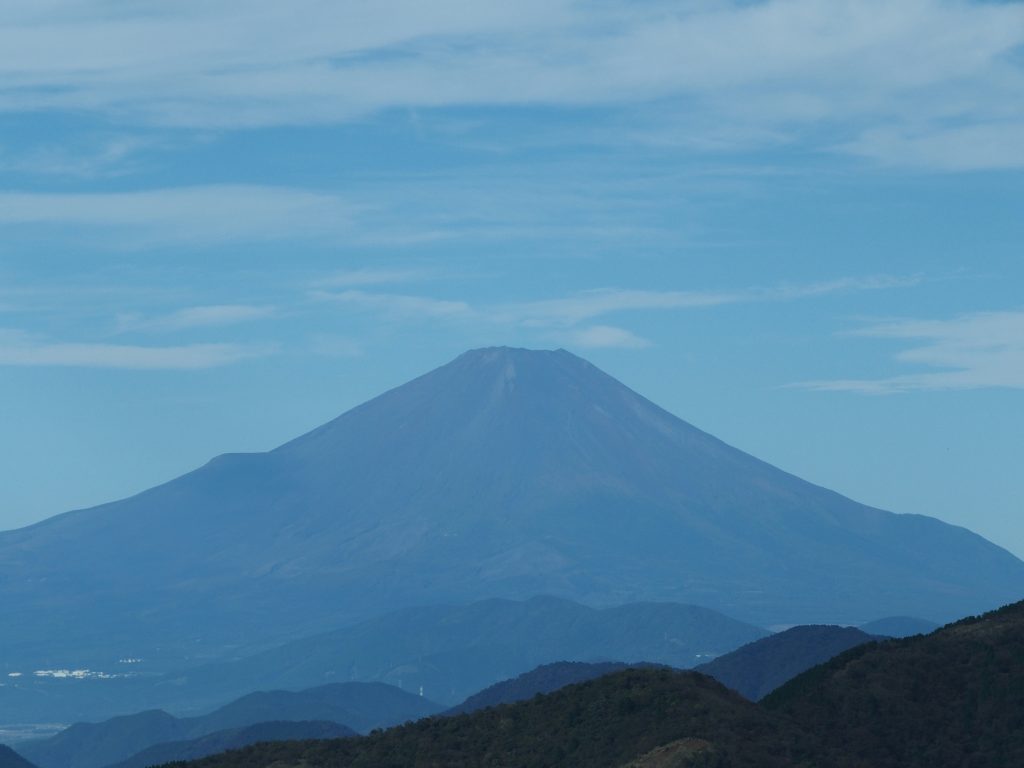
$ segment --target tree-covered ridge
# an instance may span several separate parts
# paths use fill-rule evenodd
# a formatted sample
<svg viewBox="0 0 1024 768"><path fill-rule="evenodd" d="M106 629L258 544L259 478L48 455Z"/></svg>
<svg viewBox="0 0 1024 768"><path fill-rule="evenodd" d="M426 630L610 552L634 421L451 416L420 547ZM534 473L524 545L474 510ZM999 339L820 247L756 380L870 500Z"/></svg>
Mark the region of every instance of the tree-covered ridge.
<svg viewBox="0 0 1024 768"><path fill-rule="evenodd" d="M984 615L963 620L928 635L863 644L795 678L756 705L700 673L653 669L630 669L524 701L454 717L436 717L355 739L261 745L191 763L192 768L373 768L584 766L592 767L671 768L999 768L1024 765L1024 602Z"/></svg>
<svg viewBox="0 0 1024 768"><path fill-rule="evenodd" d="M358 738L333 741L264 744L191 763L192 768L406 768L413 766L540 768L544 766L591 768L615 768L664 744L683 739L695 739L710 743L723 759L755 768L773 768L793 765L800 751L807 751L806 738L785 719L764 711L704 675L662 669L629 669L526 701L453 717L436 717Z"/></svg>
<svg viewBox="0 0 1024 768"><path fill-rule="evenodd" d="M964 619L929 635L862 645L800 676L767 697L763 704L772 711L787 715L821 736L832 765L871 768L935 768L939 766L982 768L1024 765L1024 603L1017 603L982 616Z"/></svg>
<svg viewBox="0 0 1024 768"><path fill-rule="evenodd" d="M35 768L35 766L13 750L5 745L0 744L0 768Z"/></svg>
<svg viewBox="0 0 1024 768"><path fill-rule="evenodd" d="M489 707L526 700L536 695L550 693L569 685L587 681L627 668L626 664L619 662L588 663L582 662L556 662L543 665L509 680L496 683L469 697L463 702L447 711L447 715L465 714Z"/></svg>
<svg viewBox="0 0 1024 768"><path fill-rule="evenodd" d="M106 721L77 723L47 739L25 742L19 745L19 751L41 768L102 768L119 763L155 745L198 739L216 733L261 724L284 721L325 721L348 726L354 730L364 732L437 713L441 707L423 698L380 683L335 683L299 691L260 691L249 694L202 715L180 719L158 709L112 718ZM220 749L203 752L209 754L229 748L225 746ZM175 753L161 761L177 759ZM300 738L297 734L281 738Z"/></svg>
<svg viewBox="0 0 1024 768"><path fill-rule="evenodd" d="M260 723L244 727L217 731L195 739L156 744L108 768L144 768L172 761L193 760L233 749L237 749L256 743L278 741L345 738L356 735L352 729L340 724L323 721L279 721Z"/></svg>
<svg viewBox="0 0 1024 768"><path fill-rule="evenodd" d="M753 642L700 666L695 670L713 677L752 701L759 700L781 685L804 671L829 660L847 650L872 640L871 636L856 628L821 625L799 626Z"/></svg>

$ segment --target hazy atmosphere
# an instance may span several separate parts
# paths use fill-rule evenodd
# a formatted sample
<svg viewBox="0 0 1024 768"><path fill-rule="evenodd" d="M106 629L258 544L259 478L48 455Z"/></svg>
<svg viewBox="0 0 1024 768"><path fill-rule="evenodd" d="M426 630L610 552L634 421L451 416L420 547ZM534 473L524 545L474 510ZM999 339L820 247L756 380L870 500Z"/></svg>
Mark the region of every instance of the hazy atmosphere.
<svg viewBox="0 0 1024 768"><path fill-rule="evenodd" d="M969 527L1024 555L1019 451L1024 425L1024 259L1024 70L1024 13L1019 3L778 1L751 3L476 3L252 3L242 15L232 3L123 4L50 0L7 4L0 33L0 400L2 404L0 524L13 528L55 513L127 495L199 465L220 452L264 450L470 347L503 344L576 350L676 414L792 472L882 508L928 514Z"/></svg>
<svg viewBox="0 0 1024 768"><path fill-rule="evenodd" d="M0 598L0 768L403 768L414 765L527 768L1000 768L1024 763L1024 183L1024 3L1016 0L296 0L292 1L14 0L0 4Z"/></svg>

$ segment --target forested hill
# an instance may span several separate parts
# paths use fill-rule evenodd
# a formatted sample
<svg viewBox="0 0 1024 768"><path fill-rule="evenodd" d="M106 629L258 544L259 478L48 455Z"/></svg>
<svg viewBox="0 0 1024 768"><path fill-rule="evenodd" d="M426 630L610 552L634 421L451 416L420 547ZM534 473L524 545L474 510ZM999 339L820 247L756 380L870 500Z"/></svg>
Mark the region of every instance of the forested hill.
<svg viewBox="0 0 1024 768"><path fill-rule="evenodd" d="M825 662L848 649L875 639L860 630L850 627L810 625L796 627L753 642L700 666L695 670L709 675L755 702L794 677L812 667Z"/></svg>
<svg viewBox="0 0 1024 768"><path fill-rule="evenodd" d="M7 746L0 744L0 768L36 768L33 764L29 762Z"/></svg>
<svg viewBox="0 0 1024 768"><path fill-rule="evenodd" d="M772 766L848 768L1001 768L1024 765L1024 602L985 615L957 622L928 635L863 644L795 678L756 705L700 673L655 669L628 669L525 701L454 717L435 717L360 738L326 742L298 742L256 746L190 764L195 768L380 768L423 765L517 767L542 766L642 766L646 768L759 768Z"/></svg>
<svg viewBox="0 0 1024 768"><path fill-rule="evenodd" d="M929 635L862 645L796 678L765 699L764 706L794 719L823 737L836 766L869 766L873 768L936 768L940 766L986 767L1024 766L1024 603L1017 603L994 612L952 624Z"/></svg>
<svg viewBox="0 0 1024 768"><path fill-rule="evenodd" d="M785 720L751 703L704 675L663 669L629 669L523 702L491 708L467 715L431 718L360 738L318 742L297 742L258 745L188 764L193 768L281 768L439 766L450 768L477 768L482 765L524 768L614 768L663 744L693 737L713 744L721 759L754 768L783 768L808 749L805 736Z"/></svg>

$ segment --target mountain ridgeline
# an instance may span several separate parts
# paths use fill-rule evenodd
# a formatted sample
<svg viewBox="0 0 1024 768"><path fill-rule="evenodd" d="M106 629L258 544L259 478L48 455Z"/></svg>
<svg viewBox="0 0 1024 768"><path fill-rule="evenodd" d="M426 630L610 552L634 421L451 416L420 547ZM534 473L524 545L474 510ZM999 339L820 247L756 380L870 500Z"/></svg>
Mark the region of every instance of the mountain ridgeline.
<svg viewBox="0 0 1024 768"><path fill-rule="evenodd" d="M343 738L354 736L355 732L343 725L325 721L274 721L218 731L194 739L161 743L148 748L123 761L113 764L107 768L146 768L174 761L189 761L259 743L279 741L304 741Z"/></svg>
<svg viewBox="0 0 1024 768"><path fill-rule="evenodd" d="M864 643L792 680L755 705L701 673L649 668L624 670L531 699L454 717L436 717L359 738L261 745L212 757L191 765L200 768L375 768L421 765L515 767L565 766L659 768L998 768L1024 765L1024 602L985 615L957 622L929 635Z"/></svg>
<svg viewBox="0 0 1024 768"><path fill-rule="evenodd" d="M789 680L808 669L831 659L844 651L875 639L859 629L847 627L809 625L796 627L756 641L695 668L695 670L708 675L753 701L759 700Z"/></svg>
<svg viewBox="0 0 1024 768"><path fill-rule="evenodd" d="M720 758L735 761L759 753L758 761L725 763L760 768L784 768L798 753L804 737L799 730L701 674L661 669L627 669L526 701L490 708L466 715L428 719L357 739L267 744L218 755L190 764L198 768L356 768L395 768L414 766L541 768L614 768L665 743L696 736L713 744Z"/></svg>
<svg viewBox="0 0 1024 768"><path fill-rule="evenodd" d="M550 594L600 607L638 601L673 601L707 606L752 623L860 623L881 613L946 620L999 605L1024 594L1024 563L973 533L924 516L892 514L856 503L761 462L680 420L569 352L498 348L474 350L268 453L219 456L201 469L131 498L0 534L0 602L19 619L0 628L0 658L6 668L104 665L122 656L141 656L165 670L263 648L409 606Z"/></svg>
<svg viewBox="0 0 1024 768"><path fill-rule="evenodd" d="M170 675L161 681L162 697L175 696L177 691L192 696L191 704L225 698L258 683L260 687L301 688L329 680L376 680L410 691L423 691L428 698L452 705L483 688L554 661L603 661L652 662L687 668L768 635L766 631L705 608L668 603L642 603L597 609L559 598L537 597L522 601L492 599L461 606L427 606L403 609L350 627L309 637L236 661L206 665Z"/></svg>
<svg viewBox="0 0 1024 768"><path fill-rule="evenodd" d="M203 712L254 690L299 690L331 683L376 681L388 684L379 690L424 696L450 706L487 686L551 662L621 660L629 662L650 661L686 668L765 636L767 631L705 608L669 603L634 603L599 610L560 598L537 597L522 601L492 599L461 606L445 605L405 608L348 627L307 637L238 659L197 665L165 674L109 679L60 680L25 676L0 687L0 717L13 722L96 719L126 712L160 708L181 713ZM370 706L378 697L365 688L360 702ZM362 731L362 720L347 718L341 721ZM392 702L383 700L378 710L390 712Z"/></svg>
<svg viewBox="0 0 1024 768"><path fill-rule="evenodd" d="M252 693L204 715L180 719L160 710L151 710L94 723L78 723L50 738L18 744L16 750L41 768L103 768L113 764L138 762L137 754L153 757L151 764L184 757L196 757L258 740L274 738L316 738L347 735L418 719L438 712L441 707L425 699L379 683L349 683L326 685L302 691L269 691ZM302 728L282 724L304 722ZM325 729L323 722L332 723L331 729Z"/></svg>
<svg viewBox="0 0 1024 768"><path fill-rule="evenodd" d="M0 744L0 768L37 768L34 765L10 748L4 745Z"/></svg>
<svg viewBox="0 0 1024 768"><path fill-rule="evenodd" d="M569 685L589 681L624 669L629 665L619 662L586 663L582 662L557 662L541 666L510 679L492 685L470 696L460 704L448 710L443 714L450 715L466 714L490 707L527 700L539 694L551 693Z"/></svg>

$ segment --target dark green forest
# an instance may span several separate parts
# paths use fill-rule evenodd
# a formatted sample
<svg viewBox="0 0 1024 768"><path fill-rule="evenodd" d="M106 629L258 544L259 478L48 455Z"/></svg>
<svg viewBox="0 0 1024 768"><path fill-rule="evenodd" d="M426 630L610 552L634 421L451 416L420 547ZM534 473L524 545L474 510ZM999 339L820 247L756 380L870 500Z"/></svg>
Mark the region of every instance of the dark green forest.
<svg viewBox="0 0 1024 768"><path fill-rule="evenodd" d="M602 768L631 765L641 768L770 768L775 766L849 768L997 768L1024 765L1024 602L984 615L963 620L928 635L866 643L800 675L756 705L701 673L656 669L628 669L515 704L505 704L466 715L430 718L366 736L341 740L263 744L185 764L193 768L423 768L449 766Z"/></svg>

